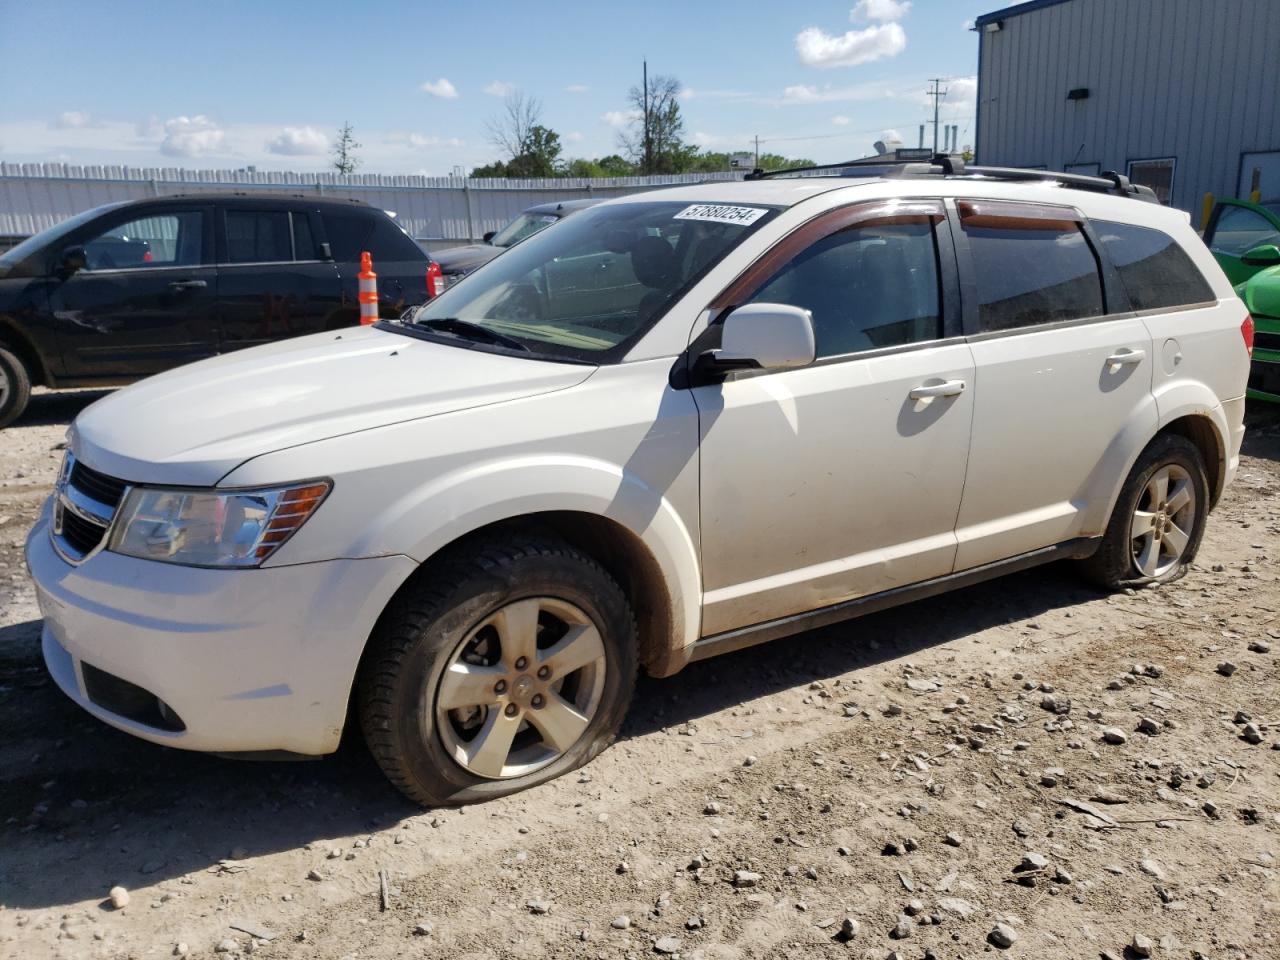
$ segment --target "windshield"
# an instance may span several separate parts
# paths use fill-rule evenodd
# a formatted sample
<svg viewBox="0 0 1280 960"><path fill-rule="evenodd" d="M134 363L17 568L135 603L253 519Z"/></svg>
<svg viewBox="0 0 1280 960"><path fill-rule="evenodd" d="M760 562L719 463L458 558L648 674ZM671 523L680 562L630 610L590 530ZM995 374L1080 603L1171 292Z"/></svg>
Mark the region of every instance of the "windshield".
<svg viewBox="0 0 1280 960"><path fill-rule="evenodd" d="M508 247L556 222L560 218L553 214L523 213L504 228L493 236L491 244L497 247L504 248Z"/></svg>
<svg viewBox="0 0 1280 960"><path fill-rule="evenodd" d="M100 206L78 214L26 239L4 253L0 255L0 264L15 265L47 245L52 245L59 239L68 235L85 223L109 209L122 204L114 203Z"/></svg>
<svg viewBox="0 0 1280 960"><path fill-rule="evenodd" d="M592 207L568 218L554 230L542 232L510 249L423 306L413 317L413 322L463 321L518 341L536 354L601 363L615 362L701 275L774 214L773 208L670 201L641 201Z"/></svg>

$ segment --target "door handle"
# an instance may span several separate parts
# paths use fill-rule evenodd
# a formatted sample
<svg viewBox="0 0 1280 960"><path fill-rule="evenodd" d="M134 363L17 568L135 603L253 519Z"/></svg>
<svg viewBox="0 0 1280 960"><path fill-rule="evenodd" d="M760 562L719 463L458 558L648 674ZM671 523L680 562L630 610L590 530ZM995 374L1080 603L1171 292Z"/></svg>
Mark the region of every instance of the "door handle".
<svg viewBox="0 0 1280 960"><path fill-rule="evenodd" d="M1128 365L1140 363L1146 357L1146 351L1140 349L1122 348L1106 358L1107 365Z"/></svg>
<svg viewBox="0 0 1280 960"><path fill-rule="evenodd" d="M168 286L172 289L180 291L187 290L202 289L207 288L207 282L203 280L183 280L170 282Z"/></svg>
<svg viewBox="0 0 1280 960"><path fill-rule="evenodd" d="M949 380L941 383L917 386L909 392L910 398L918 400L939 397L949 397L961 394L966 388L966 382L962 380Z"/></svg>

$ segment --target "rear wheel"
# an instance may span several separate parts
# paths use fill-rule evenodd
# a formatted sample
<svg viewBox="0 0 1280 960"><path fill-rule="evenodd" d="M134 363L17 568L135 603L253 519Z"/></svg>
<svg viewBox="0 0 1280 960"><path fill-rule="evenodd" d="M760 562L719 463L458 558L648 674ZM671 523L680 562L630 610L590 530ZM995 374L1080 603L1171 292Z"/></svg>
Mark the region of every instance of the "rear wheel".
<svg viewBox="0 0 1280 960"><path fill-rule="evenodd" d="M1196 446L1180 435L1165 435L1156 439L1142 454L1129 474L1097 553L1081 563L1087 577L1108 588L1171 582L1181 577L1193 561L1203 535L1209 502L1208 485L1203 460Z"/></svg>
<svg viewBox="0 0 1280 960"><path fill-rule="evenodd" d="M30 398L31 383L29 374L21 360L4 346L0 344L0 429L13 422L25 409Z"/></svg>
<svg viewBox="0 0 1280 960"><path fill-rule="evenodd" d="M360 722L373 755L393 783L414 800L425 805L459 804L497 797L549 780L588 762L613 740L629 705L636 675L636 642L633 615L620 588L593 559L556 539L531 538L512 543L483 545L432 571L388 612L364 660L358 691Z"/></svg>

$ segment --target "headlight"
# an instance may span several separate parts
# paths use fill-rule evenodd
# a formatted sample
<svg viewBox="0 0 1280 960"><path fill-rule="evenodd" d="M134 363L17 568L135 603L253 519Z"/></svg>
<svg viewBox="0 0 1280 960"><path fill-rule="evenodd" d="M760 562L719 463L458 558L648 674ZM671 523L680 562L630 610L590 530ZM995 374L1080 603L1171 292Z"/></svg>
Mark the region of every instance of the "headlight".
<svg viewBox="0 0 1280 960"><path fill-rule="evenodd" d="M314 481L289 487L224 492L140 487L133 488L120 509L108 549L128 556L203 567L252 567L260 565L305 522L331 490L329 481Z"/></svg>

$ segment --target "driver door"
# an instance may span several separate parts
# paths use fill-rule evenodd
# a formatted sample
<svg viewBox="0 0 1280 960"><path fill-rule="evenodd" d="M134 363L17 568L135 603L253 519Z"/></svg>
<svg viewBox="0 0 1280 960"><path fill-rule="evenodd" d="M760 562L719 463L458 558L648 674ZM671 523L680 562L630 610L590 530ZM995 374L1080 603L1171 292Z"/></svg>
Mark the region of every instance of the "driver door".
<svg viewBox="0 0 1280 960"><path fill-rule="evenodd" d="M743 275L712 307L718 315L745 302L786 303L812 311L818 357L811 366L783 371L750 371L693 390L700 417L701 522L704 587L704 636L794 615L952 572L956 551L955 525L965 478L973 407L974 360L959 334L959 305L950 237L942 205L928 200L844 207L798 229Z"/></svg>
<svg viewBox="0 0 1280 960"><path fill-rule="evenodd" d="M50 304L69 379L127 380L151 374L217 353L219 337L215 312L216 270L213 264L211 208L202 204L149 205L144 212L127 208L106 221L100 220L73 241L85 248L87 267L51 285Z"/></svg>

